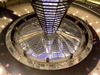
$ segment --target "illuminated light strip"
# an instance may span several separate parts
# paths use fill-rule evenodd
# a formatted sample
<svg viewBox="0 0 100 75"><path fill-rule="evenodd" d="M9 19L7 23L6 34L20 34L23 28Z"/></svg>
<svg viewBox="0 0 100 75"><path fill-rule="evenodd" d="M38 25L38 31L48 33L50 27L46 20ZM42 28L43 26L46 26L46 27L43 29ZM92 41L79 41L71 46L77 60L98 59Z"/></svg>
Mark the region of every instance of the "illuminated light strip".
<svg viewBox="0 0 100 75"><path fill-rule="evenodd" d="M22 39L19 39L19 43L20 43L36 35L42 33L39 31L37 32L35 32L22 36L23 37L23 41ZM32 36L29 36L30 35Z"/></svg>
<svg viewBox="0 0 100 75"><path fill-rule="evenodd" d="M75 51L76 50L67 43L69 42L66 42L66 41L60 34L60 38L61 37L64 42L65 40L66 45L68 45L69 49L71 48L74 50L73 54ZM70 50L68 50L70 52L71 54Z"/></svg>
<svg viewBox="0 0 100 75"><path fill-rule="evenodd" d="M99 1L95 1L87 0L89 2L97 4L100 4L100 2Z"/></svg>
<svg viewBox="0 0 100 75"><path fill-rule="evenodd" d="M75 37L69 35L64 33L61 33L61 35L65 37L67 37L64 35L68 35L67 36L72 38L78 41L79 42L81 41ZM59 31L56 31L59 35L60 33Z"/></svg>

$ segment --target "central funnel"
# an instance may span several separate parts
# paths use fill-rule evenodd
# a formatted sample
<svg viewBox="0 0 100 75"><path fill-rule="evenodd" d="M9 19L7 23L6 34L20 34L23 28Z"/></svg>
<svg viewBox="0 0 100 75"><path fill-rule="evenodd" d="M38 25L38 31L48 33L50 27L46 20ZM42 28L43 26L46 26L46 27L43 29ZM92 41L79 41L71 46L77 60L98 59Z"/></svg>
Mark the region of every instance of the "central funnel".
<svg viewBox="0 0 100 75"><path fill-rule="evenodd" d="M59 27L67 11L71 4L74 0L30 0L31 3L35 11L35 13L36 13L40 24L42 28L45 33L50 34L55 33Z"/></svg>

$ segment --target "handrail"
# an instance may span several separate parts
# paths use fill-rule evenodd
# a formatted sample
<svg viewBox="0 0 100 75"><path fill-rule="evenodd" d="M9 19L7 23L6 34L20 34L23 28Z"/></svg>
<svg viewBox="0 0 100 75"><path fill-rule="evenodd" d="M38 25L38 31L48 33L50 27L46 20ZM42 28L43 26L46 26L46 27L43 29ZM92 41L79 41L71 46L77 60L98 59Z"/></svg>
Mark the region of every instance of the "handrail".
<svg viewBox="0 0 100 75"><path fill-rule="evenodd" d="M94 13L97 15L100 16L100 9L83 3L79 3L79 2L73 2L73 4L80 6ZM92 7L91 9L90 7ZM94 8L94 9L93 9Z"/></svg>

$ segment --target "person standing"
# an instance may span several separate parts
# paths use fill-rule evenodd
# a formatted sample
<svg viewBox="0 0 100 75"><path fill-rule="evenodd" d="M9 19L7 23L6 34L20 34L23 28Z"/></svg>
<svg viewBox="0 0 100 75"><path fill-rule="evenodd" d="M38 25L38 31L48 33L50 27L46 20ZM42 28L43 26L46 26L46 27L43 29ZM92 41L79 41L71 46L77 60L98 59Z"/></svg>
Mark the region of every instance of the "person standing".
<svg viewBox="0 0 100 75"><path fill-rule="evenodd" d="M49 58L46 58L46 62L49 63Z"/></svg>
<svg viewBox="0 0 100 75"><path fill-rule="evenodd" d="M26 52L27 51L23 51L24 56L27 57Z"/></svg>
<svg viewBox="0 0 100 75"><path fill-rule="evenodd" d="M87 20L86 21L86 26L85 26L86 28L89 24Z"/></svg>

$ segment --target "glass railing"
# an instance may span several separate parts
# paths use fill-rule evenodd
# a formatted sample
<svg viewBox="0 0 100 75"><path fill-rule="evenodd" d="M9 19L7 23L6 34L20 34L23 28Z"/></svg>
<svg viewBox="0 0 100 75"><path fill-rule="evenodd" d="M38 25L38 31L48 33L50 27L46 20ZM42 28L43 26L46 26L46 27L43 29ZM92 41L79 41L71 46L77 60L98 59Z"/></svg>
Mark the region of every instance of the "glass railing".
<svg viewBox="0 0 100 75"><path fill-rule="evenodd" d="M75 1L87 4L91 6L96 6L94 7L100 8L100 0L75 0Z"/></svg>

